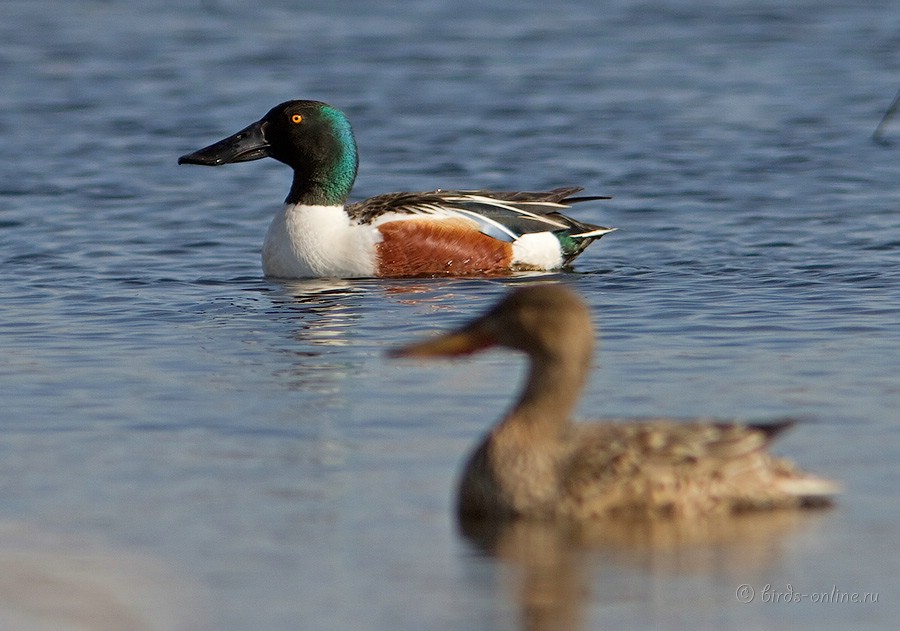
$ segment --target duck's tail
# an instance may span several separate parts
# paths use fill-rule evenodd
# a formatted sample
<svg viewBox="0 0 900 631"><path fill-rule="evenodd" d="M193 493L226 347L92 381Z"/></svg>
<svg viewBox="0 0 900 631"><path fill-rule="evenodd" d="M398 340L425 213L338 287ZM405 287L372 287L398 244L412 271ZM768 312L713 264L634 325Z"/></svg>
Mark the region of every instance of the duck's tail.
<svg viewBox="0 0 900 631"><path fill-rule="evenodd" d="M827 506L832 503L834 497L841 492L841 486L834 481L803 473L795 473L794 475L783 477L775 481L775 486L787 496L795 498L799 505L805 507Z"/></svg>

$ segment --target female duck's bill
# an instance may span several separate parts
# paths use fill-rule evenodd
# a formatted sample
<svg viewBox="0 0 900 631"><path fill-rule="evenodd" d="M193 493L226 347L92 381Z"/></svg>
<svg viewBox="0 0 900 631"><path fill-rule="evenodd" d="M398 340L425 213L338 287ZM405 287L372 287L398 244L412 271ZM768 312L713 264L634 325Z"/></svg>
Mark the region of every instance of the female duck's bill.
<svg viewBox="0 0 900 631"><path fill-rule="evenodd" d="M491 310L461 329L392 351L394 357L456 356L499 345L525 352L531 362L529 376L516 404L490 431L468 460L459 490L458 505L460 516L493 519L521 516L584 520L610 518L666 519L732 514L750 510L810 507L827 504L839 488L833 482L801 472L787 460L773 457L765 450L773 438L793 423L783 419L762 425L655 418L574 424L570 419L590 369L594 337L588 308L576 294L558 284L544 284L516 289Z"/></svg>
<svg viewBox="0 0 900 631"><path fill-rule="evenodd" d="M577 196L578 186L542 192L511 192L438 190L419 193L389 193L347 205L358 167L357 148L350 123L342 112L325 103L314 101L290 101L274 107L262 119L220 141L179 158L179 164L214 166L271 157L292 167L294 178L284 206L272 221L263 248L264 273L275 278L500 274L523 270L551 270L566 267L592 243L614 229L575 220L560 212L576 203L608 198L593 196Z"/></svg>

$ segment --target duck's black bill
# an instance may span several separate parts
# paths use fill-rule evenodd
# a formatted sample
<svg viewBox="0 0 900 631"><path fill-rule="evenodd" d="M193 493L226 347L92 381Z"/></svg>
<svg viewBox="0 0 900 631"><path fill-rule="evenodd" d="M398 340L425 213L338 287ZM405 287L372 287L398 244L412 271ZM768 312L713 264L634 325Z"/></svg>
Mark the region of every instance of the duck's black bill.
<svg viewBox="0 0 900 631"><path fill-rule="evenodd" d="M244 129L218 142L194 152L181 156L178 160L178 164L193 164L211 166L257 160L270 156L271 147L265 137L263 126L261 122L256 122Z"/></svg>

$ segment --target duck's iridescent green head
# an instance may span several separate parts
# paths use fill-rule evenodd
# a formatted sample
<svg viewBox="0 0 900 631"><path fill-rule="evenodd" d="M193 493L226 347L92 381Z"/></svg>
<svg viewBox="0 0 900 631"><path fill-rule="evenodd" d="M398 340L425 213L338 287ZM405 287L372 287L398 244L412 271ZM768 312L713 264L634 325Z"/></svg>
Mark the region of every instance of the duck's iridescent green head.
<svg viewBox="0 0 900 631"><path fill-rule="evenodd" d="M323 102L304 100L292 100L274 107L260 120L231 136L209 146L179 158L179 164L198 164L212 166L271 157L292 167L294 174L292 186L286 202L313 205L342 205L349 195L357 173L358 161L357 147L349 121L341 111Z"/></svg>

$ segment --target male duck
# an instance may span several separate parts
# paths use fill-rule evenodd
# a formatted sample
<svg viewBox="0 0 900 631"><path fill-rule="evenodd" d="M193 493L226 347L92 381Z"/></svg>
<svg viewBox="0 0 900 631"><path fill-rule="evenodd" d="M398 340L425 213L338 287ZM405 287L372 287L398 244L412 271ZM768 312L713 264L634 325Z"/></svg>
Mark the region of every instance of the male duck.
<svg viewBox="0 0 900 631"><path fill-rule="evenodd" d="M262 259L265 275L282 278L491 274L522 270L549 270L566 266L592 242L613 229L576 221L559 212L573 203L606 198L600 197L573 197L581 188L560 188L545 192L436 191L420 193L396 193L377 196L354 204L346 204L357 173L358 161L356 144L349 121L341 111L323 102L294 99L274 107L259 121L225 139L179 158L179 164L219 165L271 157L290 166L294 172L292 185L283 207L271 223L263 246Z"/></svg>
<svg viewBox="0 0 900 631"><path fill-rule="evenodd" d="M393 357L457 356L497 345L522 351L530 357L530 373L517 403L486 436L466 464L458 496L460 517L494 519L522 516L587 520L595 518L625 518L654 519L735 513L747 510L801 507L825 504L838 489L834 483L800 472L788 461L770 456L765 450L772 438L792 423L783 420L766 426L699 421L685 422L661 418L574 424L569 419L590 369L594 337L588 308L574 292L556 284L532 286L515 290L488 313L453 333L395 350Z"/></svg>

